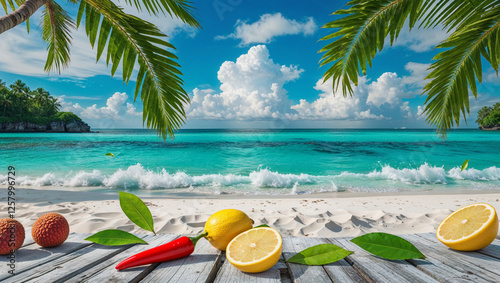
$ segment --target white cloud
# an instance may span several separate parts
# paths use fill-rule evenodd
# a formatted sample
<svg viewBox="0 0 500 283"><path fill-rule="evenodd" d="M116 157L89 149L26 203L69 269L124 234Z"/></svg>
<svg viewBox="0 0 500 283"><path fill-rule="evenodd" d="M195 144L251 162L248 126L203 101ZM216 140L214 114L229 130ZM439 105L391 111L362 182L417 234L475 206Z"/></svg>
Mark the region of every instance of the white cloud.
<svg viewBox="0 0 500 283"><path fill-rule="evenodd" d="M187 111L188 117L198 119L218 119L247 120L277 118L284 116L290 111L291 101L288 100L287 92L282 86L287 82L297 79L303 71L296 66L287 66L276 64L269 56L269 51L265 45L251 47L248 53L240 56L235 62L227 61L222 64L218 72L218 78L221 83L221 92L216 94L214 90L193 90L192 102Z"/></svg>
<svg viewBox="0 0 500 283"><path fill-rule="evenodd" d="M376 81L371 83L368 87L369 95L368 93L367 102L379 107L383 104L386 103L390 105L395 105L400 104L401 98L405 97L405 89L401 78L395 73L390 72L386 72L379 77Z"/></svg>
<svg viewBox="0 0 500 283"><path fill-rule="evenodd" d="M408 87L416 84L416 76L421 76L422 64L407 64L410 76L400 77L395 73L388 72L383 74L375 81L371 82L365 77L360 77L353 96L344 97L342 93L333 91L331 79L324 83L320 78L313 89L320 92L318 98L312 102L302 99L296 105L288 97L287 92L284 88L284 84L298 78L303 71L296 66L285 66L275 63L270 57L268 49L264 44L250 48L247 54L242 54L235 62L227 61L222 64L218 73L218 78L221 84L219 93L212 89L193 89L191 104L187 109L188 118L198 120L240 120L261 121L277 119L293 121L306 120L349 120L353 121L366 120L375 120L413 117L413 111L405 99L416 96L412 91L408 91Z"/></svg>
<svg viewBox="0 0 500 283"><path fill-rule="evenodd" d="M61 103L62 107L61 111L67 111L72 112L80 116L84 121L88 122L91 126L100 128L104 125L108 125L107 127L119 126L121 125L125 126L128 124L136 126L139 126L142 121L138 116L142 116L142 112L138 112L133 104L127 103L128 95L125 93L116 92L106 100L106 106L100 107L95 104L88 107L83 107L78 103L73 103L65 100L65 97L59 97L59 102Z"/></svg>
<svg viewBox="0 0 500 283"><path fill-rule="evenodd" d="M385 72L375 81L371 81L364 77L360 77L352 97L344 97L341 92L334 92L331 79L324 83L322 79L317 80L314 89L319 92L318 98L310 102L304 99L295 104L290 100L284 87L285 83L298 79L303 70L293 65L287 66L276 63L271 59L266 45L259 45L253 47L234 61L227 61L222 64L218 72L218 78L221 83L220 90L194 88L192 95L191 104L185 108L189 120L248 121L287 121L291 123L303 121L370 121L414 118L414 111L404 99L414 97L412 91L407 91L408 87L416 84L416 79L411 76L420 76L420 72L415 71L422 66L408 63L409 76L400 77L395 73ZM70 111L77 114L94 127L102 128L109 127L140 127L142 122L142 112L138 112L135 105L127 102L127 94L118 92L108 98L105 106L94 105L83 108L80 104L66 101L64 96L59 97L64 111ZM422 111L419 106L417 115Z"/></svg>
<svg viewBox="0 0 500 283"><path fill-rule="evenodd" d="M410 31L407 23L401 31L397 39L392 46L403 46L415 52L426 52L431 50L450 35L440 26L430 29L421 29L415 28Z"/></svg>
<svg viewBox="0 0 500 283"><path fill-rule="evenodd" d="M422 88L429 82L425 80L425 78L430 72L429 68L431 64L427 64L412 62L408 62L405 66L405 70L406 70L411 74L408 76L404 76L402 80L402 82L406 85L410 87L415 87Z"/></svg>
<svg viewBox="0 0 500 283"><path fill-rule="evenodd" d="M144 114L141 112L137 112L137 111L136 107L132 104L131 103L127 103L127 114L134 116L141 116Z"/></svg>
<svg viewBox="0 0 500 283"><path fill-rule="evenodd" d="M361 120L366 119L375 119L377 120L384 119L384 117L383 115L379 115L371 114L371 109L370 109L357 113L356 114L357 118Z"/></svg>
<svg viewBox="0 0 500 283"><path fill-rule="evenodd" d="M425 119L426 117L425 113L424 115L424 110L425 110L424 106L419 105L417 108L417 119Z"/></svg>
<svg viewBox="0 0 500 283"><path fill-rule="evenodd" d="M0 42L0 70L6 72L16 74L29 76L46 77L47 73L44 70L45 63L47 55L46 48L46 44L42 39L40 28L37 23L41 17L41 12L39 11L34 14L31 23L31 30L28 35L24 24L2 34ZM82 24L79 29L72 31L71 60L68 68L62 70L61 74L52 73L48 75L54 79L59 78L67 78L76 79L87 78L99 75L110 76L110 69L106 67L105 60L106 56L105 51L101 58L100 62L96 63L96 51L93 50L85 33L84 27ZM158 28L169 36L169 41L174 36L184 33L191 37L195 36L197 29L192 28L176 18L173 19L168 16L157 17L149 15L147 12L138 12L133 8L125 5L116 1L118 5L123 6L126 12L138 16L155 24ZM114 77L121 77L121 67L119 67ZM131 79L135 80L134 74ZM76 11L69 11L76 13Z"/></svg>
<svg viewBox="0 0 500 283"><path fill-rule="evenodd" d="M353 96L344 97L342 93L338 91L334 94L332 86L332 80L330 79L324 83L322 79L318 80L314 88L315 89L321 92L318 99L317 99L311 103L303 99L301 99L299 104L294 105L290 108L296 111L301 119L320 120L354 119L357 117L366 118L369 113L361 114L359 113L365 111L362 108L366 101L367 93L366 78L361 76L358 83L358 87L354 88L354 92Z"/></svg>
<svg viewBox="0 0 500 283"><path fill-rule="evenodd" d="M411 107L409 105L409 101L405 101L400 107L401 111L408 113L404 116L407 118L412 118L413 116L413 111Z"/></svg>
<svg viewBox="0 0 500 283"><path fill-rule="evenodd" d="M427 70L430 64L424 64L412 62L408 62L405 66L405 69L411 74L408 76L399 77L396 72L387 72L383 74L375 81L369 85L369 92L367 102L379 107L386 104L392 107L403 104L402 99L411 99L422 92L422 88L426 83L424 79L428 72Z"/></svg>
<svg viewBox="0 0 500 283"><path fill-rule="evenodd" d="M235 30L232 34L225 36L219 36L215 39L222 39L231 38L240 39L242 45L246 45L254 43L268 43L275 37L287 35L293 35L302 34L306 36L314 34L318 28L318 27L313 18L310 17L300 22L296 20L284 18L280 12L275 14L263 14L258 21L250 24L241 20L237 21Z"/></svg>
<svg viewBox="0 0 500 283"><path fill-rule="evenodd" d="M58 97L61 99L65 99L82 100L99 100L103 99L101 97L87 96L71 96L63 95Z"/></svg>
<svg viewBox="0 0 500 283"><path fill-rule="evenodd" d="M486 82L496 84L500 84L500 79L496 72L493 68L489 68L485 73L483 76L483 82Z"/></svg>

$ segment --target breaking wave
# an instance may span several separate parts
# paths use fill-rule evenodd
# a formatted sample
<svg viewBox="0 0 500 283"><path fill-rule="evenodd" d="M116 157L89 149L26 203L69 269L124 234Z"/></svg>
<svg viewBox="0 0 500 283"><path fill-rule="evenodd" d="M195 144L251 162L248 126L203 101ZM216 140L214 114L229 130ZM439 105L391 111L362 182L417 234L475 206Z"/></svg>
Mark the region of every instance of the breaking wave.
<svg viewBox="0 0 500 283"><path fill-rule="evenodd" d="M341 187L363 186L367 184L372 187L381 187L388 182L395 184L417 185L448 184L467 181L472 182L500 181L500 169L494 166L481 170L472 168L462 171L458 168L453 168L447 171L442 167L431 166L424 164L417 168L407 168L399 169L384 165L381 169L364 174L348 172L343 172L337 175L317 176L306 174L285 174L265 169L261 169L252 172L247 175L224 174L190 175L184 172L169 173L164 169L155 171L145 168L139 163L124 170L120 169L111 174L105 174L99 170L87 171L82 171L63 176L50 172L40 177L25 176L16 178L16 186L33 186L37 187L45 186L80 187L104 187L120 189L175 189L205 187L266 188L288 188L296 191L298 186L318 186L330 189L326 191L342 191ZM7 176L0 175L0 184L7 185Z"/></svg>

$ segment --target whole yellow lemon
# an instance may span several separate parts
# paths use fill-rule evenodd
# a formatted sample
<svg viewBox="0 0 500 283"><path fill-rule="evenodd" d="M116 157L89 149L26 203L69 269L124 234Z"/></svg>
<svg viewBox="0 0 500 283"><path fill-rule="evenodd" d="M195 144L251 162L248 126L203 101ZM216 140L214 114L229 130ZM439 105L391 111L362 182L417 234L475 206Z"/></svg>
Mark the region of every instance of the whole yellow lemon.
<svg viewBox="0 0 500 283"><path fill-rule="evenodd" d="M244 212L236 209L226 209L217 212L210 216L205 225L205 232L208 232L206 237L212 246L222 251L225 251L227 246L232 239L241 233L253 228L253 220L248 217Z"/></svg>

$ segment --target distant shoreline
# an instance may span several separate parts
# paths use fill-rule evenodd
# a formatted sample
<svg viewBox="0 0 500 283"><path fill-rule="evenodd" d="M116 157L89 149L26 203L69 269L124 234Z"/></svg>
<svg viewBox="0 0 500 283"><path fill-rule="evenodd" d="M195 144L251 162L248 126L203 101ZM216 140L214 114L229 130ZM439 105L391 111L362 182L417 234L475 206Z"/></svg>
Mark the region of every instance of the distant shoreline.
<svg viewBox="0 0 500 283"><path fill-rule="evenodd" d="M341 132L364 131L395 131L402 132L406 131L410 132L417 131L422 131L435 132L435 129L423 128L409 128L405 129L385 128L287 128L283 129L261 128L188 128L184 129L179 129L177 133L209 132L239 132L243 133L252 132L334 132L336 131ZM89 133L99 133L102 131L141 131L155 133L155 129L139 128L96 128L87 132ZM7 131L3 130L3 124L0 123L0 133L63 133L68 131L53 131L49 130L37 131L31 130L17 131ZM468 128L450 129L449 132L460 131L491 131L500 130L500 127L492 128L482 128ZM26 122L8 122L11 123L28 123Z"/></svg>
<svg viewBox="0 0 500 283"><path fill-rule="evenodd" d="M89 125L82 121L74 120L69 121L56 121L41 125L29 122L8 122L0 124L0 133L90 133L91 129Z"/></svg>
<svg viewBox="0 0 500 283"><path fill-rule="evenodd" d="M480 126L479 129L487 131L500 131L500 125L495 125L497 126L490 127L486 127Z"/></svg>

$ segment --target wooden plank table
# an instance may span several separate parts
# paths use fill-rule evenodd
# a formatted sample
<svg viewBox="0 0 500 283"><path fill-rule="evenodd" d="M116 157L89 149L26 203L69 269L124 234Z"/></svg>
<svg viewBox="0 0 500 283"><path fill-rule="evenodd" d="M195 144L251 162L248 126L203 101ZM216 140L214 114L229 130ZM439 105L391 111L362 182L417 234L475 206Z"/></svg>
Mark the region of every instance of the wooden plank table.
<svg viewBox="0 0 500 283"><path fill-rule="evenodd" d="M281 260L270 270L257 274L246 274L235 269L225 258L224 253L216 250L206 241L200 240L193 255L177 260L133 268L123 271L115 271L114 266L120 261L140 251L176 239L177 235L137 235L148 242L150 246L140 245L132 245L116 247L106 247L83 240L89 235L72 233L64 244L58 247L49 249L41 248L29 238L23 247L16 254L16 266L15 275L8 274L7 260L6 256L0 256L0 282L160 282L259 282L385 282L500 282L500 240L496 239L489 247L476 252L459 252L451 250L437 241L433 234L402 235L425 254L428 260L388 261L369 254L352 243L349 238L327 238L291 237L283 238L283 252ZM345 259L325 266L307 266L284 262L298 251L321 243L333 243L355 252Z"/></svg>

